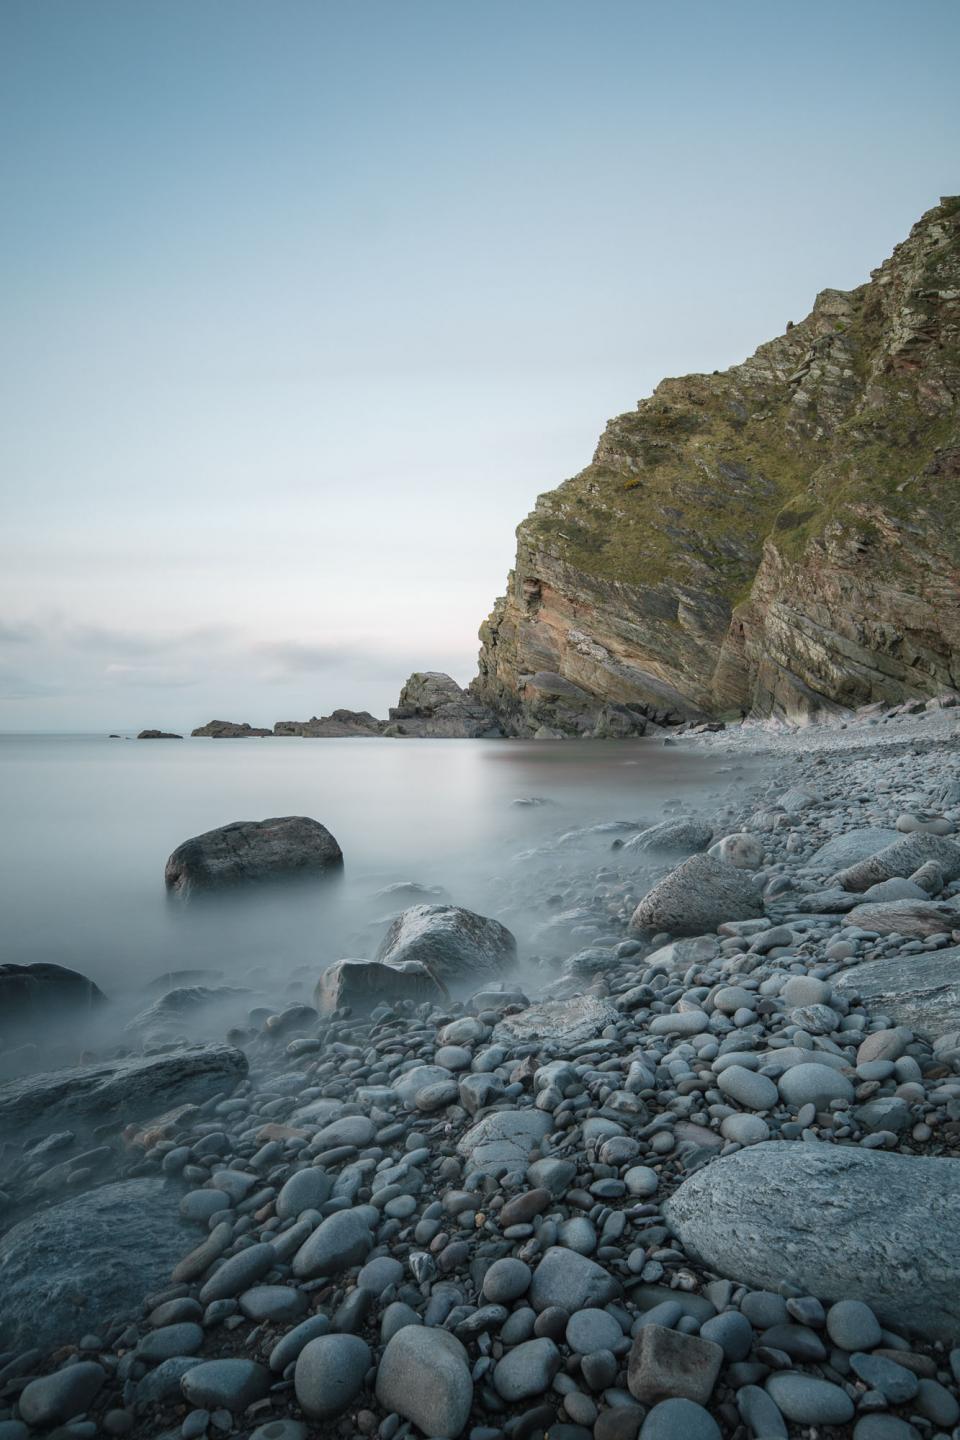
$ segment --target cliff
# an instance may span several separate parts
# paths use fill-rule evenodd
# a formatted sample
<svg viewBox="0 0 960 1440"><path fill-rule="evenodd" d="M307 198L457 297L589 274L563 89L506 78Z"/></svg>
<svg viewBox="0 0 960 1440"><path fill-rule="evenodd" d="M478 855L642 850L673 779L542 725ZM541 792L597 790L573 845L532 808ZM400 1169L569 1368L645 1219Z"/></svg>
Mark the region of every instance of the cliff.
<svg viewBox="0 0 960 1440"><path fill-rule="evenodd" d="M806 718L826 708L931 696L960 684L960 199L952 196L927 213L867 283L850 292L825 290L808 317L726 372L666 380L632 412L610 421L588 468L541 498L517 532L517 564L480 635L482 646L473 695L497 711L506 730L525 735L544 725L569 733L631 733L645 722L752 714Z"/></svg>

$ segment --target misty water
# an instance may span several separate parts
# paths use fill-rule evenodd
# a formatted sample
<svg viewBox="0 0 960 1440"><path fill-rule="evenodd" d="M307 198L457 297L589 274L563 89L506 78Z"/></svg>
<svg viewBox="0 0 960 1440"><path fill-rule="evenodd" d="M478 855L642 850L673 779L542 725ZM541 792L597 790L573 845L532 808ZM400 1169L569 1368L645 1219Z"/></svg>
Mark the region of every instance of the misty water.
<svg viewBox="0 0 960 1440"><path fill-rule="evenodd" d="M309 1001L319 972L337 957L372 958L389 916L419 899L451 901L500 918L518 935L522 960L529 962L549 904L573 895L610 859L614 833L570 834L606 822L654 823L676 809L711 809L742 782L743 768L718 752L665 746L658 742L399 741L390 739L136 741L95 736L0 736L0 775L5 815L0 841L4 960L20 963L51 962L78 970L95 981L114 1003L97 1024L108 1023L122 1040L126 1021L170 987L197 984L242 992L185 1023L197 1033L222 1033L257 1004L277 1009L294 1000ZM165 858L184 839L228 822L299 813L323 821L345 852L344 874L337 881L253 892L186 906L166 898L163 880ZM437 891L435 895L378 892L405 881ZM87 1039L76 1032L50 1058L67 1059L61 1048Z"/></svg>

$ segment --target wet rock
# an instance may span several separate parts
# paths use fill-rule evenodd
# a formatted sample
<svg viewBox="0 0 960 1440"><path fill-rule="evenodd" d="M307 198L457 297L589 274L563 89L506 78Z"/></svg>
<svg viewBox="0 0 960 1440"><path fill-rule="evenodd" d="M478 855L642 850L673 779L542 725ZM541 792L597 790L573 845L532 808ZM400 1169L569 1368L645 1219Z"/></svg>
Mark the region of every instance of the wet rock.
<svg viewBox="0 0 960 1440"><path fill-rule="evenodd" d="M190 1234L179 1220L168 1190L157 1179L134 1179L106 1185L94 1191L70 1198L16 1224L0 1240L0 1344L6 1347L36 1345L51 1347L98 1331L108 1320L138 1314L143 1294L164 1286L175 1261L190 1242Z"/></svg>
<svg viewBox="0 0 960 1440"><path fill-rule="evenodd" d="M46 1427L68 1420L86 1411L106 1379L106 1373L100 1365L90 1361L82 1361L28 1383L21 1393L19 1403L21 1416L28 1425Z"/></svg>

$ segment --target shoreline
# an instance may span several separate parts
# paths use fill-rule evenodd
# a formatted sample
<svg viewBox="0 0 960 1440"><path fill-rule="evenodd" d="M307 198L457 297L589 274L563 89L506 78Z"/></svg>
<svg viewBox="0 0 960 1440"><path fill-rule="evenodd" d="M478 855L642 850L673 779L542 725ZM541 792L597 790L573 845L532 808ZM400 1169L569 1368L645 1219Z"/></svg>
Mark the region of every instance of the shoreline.
<svg viewBox="0 0 960 1440"><path fill-rule="evenodd" d="M0 1277L6 1271L0 1428L52 1405L56 1423L93 1412L106 1433L151 1437L215 1434L210 1415L233 1416L225 1434L329 1435L473 1434L488 1440L569 1426L572 1440L663 1436L730 1437L741 1423L770 1435L827 1424L834 1435L907 1440L913 1414L938 1435L956 1426L960 1388L960 1224L943 1219L931 1246L929 1209L960 1220L960 1184L948 1164L960 1147L960 986L943 990L953 964L960 975L960 863L948 879L960 817L960 709L776 733L748 724L677 742L732 764L725 797L669 806L674 844L694 844L692 868L679 852L645 849L644 831L598 827L557 854L582 855L568 924L554 926L555 952L521 973L478 971L479 999L416 1007L402 1001L368 1017L280 1008L254 1034L226 1034L225 1043L113 1062L114 1110L51 1107L31 1129L19 1171L39 1210L0 1239ZM101 1302L91 1273L81 1348L62 1352L11 1328L46 1281L28 1227L55 1223L60 1236L84 1226L60 1264L110 1269L109 1256L138 1234L160 1236L147 1297L128 1274ZM881 876L884 854L908 840L916 877L877 878L883 898L833 883L837 872L873 863ZM705 815L732 841L711 861L696 833ZM171 1064L181 1065L176 1108L160 1103ZM43 1137L70 1128L76 1139L47 1160ZM878 832L872 863L854 835ZM112 1215L105 1234L85 1197ZM749 899L749 877L760 874L763 902ZM83 1169L99 1124L101 1157ZM630 914L642 902L649 925L631 927Z"/></svg>

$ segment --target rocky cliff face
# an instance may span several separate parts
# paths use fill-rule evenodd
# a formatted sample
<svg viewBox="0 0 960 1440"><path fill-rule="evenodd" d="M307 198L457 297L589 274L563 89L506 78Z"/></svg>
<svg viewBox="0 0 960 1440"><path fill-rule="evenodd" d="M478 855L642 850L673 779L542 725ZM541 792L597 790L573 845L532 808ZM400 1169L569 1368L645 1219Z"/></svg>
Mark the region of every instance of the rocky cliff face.
<svg viewBox="0 0 960 1440"><path fill-rule="evenodd" d="M632 412L610 421L589 467L544 497L519 528L516 567L481 632L479 675L472 689L515 734L553 726L567 733L627 733L651 720L753 714L807 717L823 709L933 695L960 685L960 196L929 211L866 284L850 292L822 291L807 318L727 372L666 380Z"/></svg>

